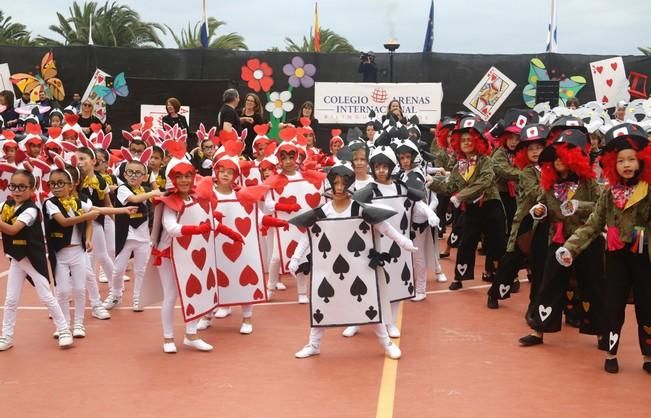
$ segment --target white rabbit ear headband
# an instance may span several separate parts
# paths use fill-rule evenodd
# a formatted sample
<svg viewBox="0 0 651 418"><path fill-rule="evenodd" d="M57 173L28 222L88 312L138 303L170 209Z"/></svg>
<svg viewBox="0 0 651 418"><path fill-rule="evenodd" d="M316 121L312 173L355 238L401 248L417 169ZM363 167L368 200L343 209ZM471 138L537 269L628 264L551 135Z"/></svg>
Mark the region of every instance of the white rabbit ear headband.
<svg viewBox="0 0 651 418"><path fill-rule="evenodd" d="M134 161L141 162L139 163L143 164L147 169L149 160L153 153L153 147L150 146L144 150L142 154L138 157L134 157L132 153L127 148L123 147L121 149L121 153L125 161L129 162Z"/></svg>

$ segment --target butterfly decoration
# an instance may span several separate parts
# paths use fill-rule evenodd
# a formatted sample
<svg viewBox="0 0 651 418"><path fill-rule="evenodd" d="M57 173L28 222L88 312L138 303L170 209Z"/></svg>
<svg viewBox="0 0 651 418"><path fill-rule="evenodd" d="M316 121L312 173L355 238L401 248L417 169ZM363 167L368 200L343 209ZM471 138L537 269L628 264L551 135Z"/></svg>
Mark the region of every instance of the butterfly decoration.
<svg viewBox="0 0 651 418"><path fill-rule="evenodd" d="M122 72L115 76L112 82L109 80L106 81L106 85L97 85L93 87L93 91L99 96L109 105L114 104L118 96L124 97L128 96L129 92L124 73Z"/></svg>
<svg viewBox="0 0 651 418"><path fill-rule="evenodd" d="M11 75L10 79L12 83L16 85L22 93L29 93L32 101L34 102L38 101L40 91L44 91L47 97L60 101L64 100L65 94L63 84L60 79L56 78L57 73L57 69L53 53L48 51L42 58L40 68L40 74L22 73L18 73Z"/></svg>
<svg viewBox="0 0 651 418"><path fill-rule="evenodd" d="M551 80L544 64L539 58L533 58L530 62L530 66L528 78L528 83L523 90L523 99L525 103L529 108L533 108L536 104L536 96L537 80L546 81ZM580 90L584 87L587 81L583 76L578 75L567 77L563 76L560 78L559 91L560 100L564 106L568 99L576 96Z"/></svg>

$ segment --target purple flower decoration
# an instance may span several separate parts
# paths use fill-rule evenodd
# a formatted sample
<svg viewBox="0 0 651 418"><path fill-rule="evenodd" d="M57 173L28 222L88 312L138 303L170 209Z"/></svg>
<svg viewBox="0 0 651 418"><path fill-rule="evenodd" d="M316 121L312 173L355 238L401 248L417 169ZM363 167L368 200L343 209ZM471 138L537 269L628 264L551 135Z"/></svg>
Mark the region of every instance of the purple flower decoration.
<svg viewBox="0 0 651 418"><path fill-rule="evenodd" d="M289 76L288 82L290 86L297 88L301 86L307 88L314 86L314 79L312 78L316 72L316 67L311 64L305 64L303 59L298 56L292 58L291 63L283 65L283 73L287 76Z"/></svg>

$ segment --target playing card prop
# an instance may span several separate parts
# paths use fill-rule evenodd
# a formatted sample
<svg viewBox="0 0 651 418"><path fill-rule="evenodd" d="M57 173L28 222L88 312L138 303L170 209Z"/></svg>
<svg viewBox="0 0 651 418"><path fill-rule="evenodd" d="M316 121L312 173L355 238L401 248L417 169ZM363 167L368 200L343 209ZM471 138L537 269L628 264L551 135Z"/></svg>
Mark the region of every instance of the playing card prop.
<svg viewBox="0 0 651 418"><path fill-rule="evenodd" d="M618 101L630 101L629 84L625 71L623 60L620 56L590 63L590 67L592 76L596 100L604 104L606 108L614 108Z"/></svg>
<svg viewBox="0 0 651 418"><path fill-rule="evenodd" d="M17 86L21 92L30 94L31 101L36 102L38 101L40 91L44 91L47 97L61 102L65 98L65 93L63 85L60 79L56 78L57 70L53 52L47 52L42 58L40 66L35 68L41 72L31 73L16 73L11 76L11 82Z"/></svg>
<svg viewBox="0 0 651 418"><path fill-rule="evenodd" d="M105 85L97 85L93 87L93 91L98 95L109 105L113 105L115 102L118 96L127 97L129 92L124 73L122 72L116 75L113 79L107 79Z"/></svg>
<svg viewBox="0 0 651 418"><path fill-rule="evenodd" d="M183 236L172 239L171 252L171 258L176 278L185 322L198 318L215 309L218 303L217 276L214 266L216 265L214 233L212 231L207 234ZM193 203L185 207L178 217L178 223L182 225L194 225L205 222L212 222L212 214L210 206L207 201L205 206L198 203Z"/></svg>
<svg viewBox="0 0 651 418"><path fill-rule="evenodd" d="M152 130L157 131L164 128L163 124L162 119L168 114L165 105L156 105L142 104L140 107L140 120L145 122L145 117L152 117L153 124L152 125ZM181 106L179 110L179 115L183 115L189 123L190 119L190 106Z"/></svg>
<svg viewBox="0 0 651 418"><path fill-rule="evenodd" d="M291 59L290 63L285 64L282 69L283 74L287 77L288 89L280 92L276 91L271 92L271 89L274 84L273 74L273 70L269 64L256 58L249 59L241 68L241 77L243 81L247 82L248 87L258 94L261 91L266 93L267 102L265 105L265 109L270 115L271 128L268 134L268 138L274 138L278 139L279 124L286 122L286 114L294 109L294 105L291 101L293 88L312 88L314 84L314 76L316 73L316 67L312 64L306 64L301 57L296 56Z"/></svg>
<svg viewBox="0 0 651 418"><path fill-rule="evenodd" d="M493 116L515 88L516 84L496 68L491 67L463 103L464 105L483 120L487 121Z"/></svg>
<svg viewBox="0 0 651 418"><path fill-rule="evenodd" d="M369 254L374 247L374 229L360 217L324 219L314 223L308 230L310 240L312 259L311 294L311 327L341 326L380 323L382 318L376 269L369 267Z"/></svg>
<svg viewBox="0 0 651 418"><path fill-rule="evenodd" d="M550 78L547 70L543 62L537 58L533 58L530 63L528 79L528 83L523 90L523 99L525 103L529 108L533 108L536 104L536 96L537 84L539 80L543 81L552 80L559 80L559 98L563 105L566 105L566 101L570 98L575 97L586 84L586 79L582 76L578 75L567 77L563 74L557 77ZM552 69L553 76L557 72Z"/></svg>
<svg viewBox="0 0 651 418"><path fill-rule="evenodd" d="M96 69L82 97L82 102L88 100L92 103L95 116L103 122L106 122L106 103L96 91L94 87L101 86L105 86L107 78L111 76L100 69Z"/></svg>
<svg viewBox="0 0 651 418"><path fill-rule="evenodd" d="M13 92L13 85L11 81L10 71L8 63L2 63L0 66L0 91L8 90Z"/></svg>
<svg viewBox="0 0 651 418"><path fill-rule="evenodd" d="M263 272L261 251L258 227L259 223L258 214L258 206L254 204L245 207L235 200L219 200L217 208L224 216L222 222L227 226L241 234L244 240L244 244L234 241L222 234L217 235L215 243L216 250L220 255L217 259L217 268L216 273L218 288L219 306L225 306L266 302L266 290Z"/></svg>

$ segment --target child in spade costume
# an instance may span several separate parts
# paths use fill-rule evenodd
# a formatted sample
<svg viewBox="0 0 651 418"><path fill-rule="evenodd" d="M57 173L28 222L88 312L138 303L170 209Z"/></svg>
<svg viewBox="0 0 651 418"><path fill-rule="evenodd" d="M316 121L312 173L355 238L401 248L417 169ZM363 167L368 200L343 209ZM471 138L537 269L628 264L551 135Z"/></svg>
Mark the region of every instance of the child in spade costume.
<svg viewBox="0 0 651 418"><path fill-rule="evenodd" d="M604 306L602 290L604 281L603 260L604 240L600 237L590 242L576 259L572 268L562 266L556 261L555 252L578 228L584 224L594 209L600 193L587 152L588 139L585 131L577 129L565 129L555 142L547 146L538 158L542 169L541 178L541 187L544 193L530 211L531 215L535 220L549 218L549 234L547 258L540 287L534 300L530 325L532 332L518 341L524 346L543 344L543 333L551 333L560 331L566 290L571 274L575 275L581 297L582 315L578 332L591 335L597 335L600 348L604 348L605 340L601 338L605 329Z"/></svg>
<svg viewBox="0 0 651 418"><path fill-rule="evenodd" d="M380 204L396 212L396 215L387 220L390 225L406 237L412 236L411 224L414 219L419 222L430 223L434 226L438 220L435 214L423 201L424 193L419 182L406 184L401 181L393 179L390 174L397 165L396 157L392 148L384 144L387 136L376 139L376 146L370 155L369 161L375 181L354 194L355 200L367 203ZM400 338L400 332L396 324L401 300L415 298L413 255L408 251L401 251L400 242L385 234L378 238L378 249L381 253L384 260L383 272L385 277L392 315L384 318L390 338ZM343 336L352 337L357 333L359 327L352 326L344 329ZM426 283L419 283L420 287Z"/></svg>
<svg viewBox="0 0 651 418"><path fill-rule="evenodd" d="M324 173L299 167L297 160L299 156L300 139L296 139L296 129L291 127L280 130L281 141L275 151L280 163L281 172L271 176L263 183L270 188L265 197L264 212L277 218L287 220L292 216L317 207L322 203L321 191L325 177ZM270 294L275 290L282 290L286 289L285 285L279 281L279 273L289 273L287 266L294 252L302 234L297 227L290 225L289 230L276 229L275 234L273 251L269 267L269 282L267 287ZM301 269L297 276L298 302L304 304L308 303L307 290L307 278L305 269Z"/></svg>
<svg viewBox="0 0 651 418"><path fill-rule="evenodd" d="M520 135L520 141L517 145L513 163L522 171L517 184L516 203L517 208L513 220L511 232L507 244L506 252L501 261L497 272L488 293L487 308L496 309L500 306L498 301L509 298L519 270L525 265L529 265L531 269L530 302L533 301L538 289L540 281L533 278L542 277L541 269L529 258L533 251L531 243L534 231L534 222L529 210L537 203L538 198L542 193L540 186L541 169L538 160L541 153L545 146L549 129L546 125L538 124L532 124L524 126Z"/></svg>
<svg viewBox="0 0 651 418"><path fill-rule="evenodd" d="M556 258L564 267L575 263L601 234L605 225L607 233L607 242L605 256L605 270L606 325L607 351L604 367L608 373L617 373L619 369L617 357L625 315L627 299L632 289L634 299L639 346L643 356L643 369L651 374L651 282L648 277L651 267L649 247L651 219L651 196L648 185L651 181L651 149L648 145L647 135L642 128L634 124L624 123L611 128L606 134L606 143L601 160L604 175L610 184L602 193L586 223L575 231L556 252Z"/></svg>
<svg viewBox="0 0 651 418"><path fill-rule="evenodd" d="M234 182L240 174L240 165L248 162L239 160L239 156L244 148L244 143L234 140L224 145L225 153L216 156L215 169L215 182L216 208L223 216L219 227L229 231L215 236L215 246L217 254L217 280L219 292L219 307L214 316L220 319L230 315L232 306L241 306L242 315L241 334L251 334L253 330L252 320L253 304L266 302L266 292L262 260L259 228L283 227L287 230L289 226L287 221L274 218L269 215L263 216L256 203L263 198L266 188L259 186L253 186L234 191ZM210 326L210 313L202 318L198 326L200 330Z"/></svg>
<svg viewBox="0 0 651 418"><path fill-rule="evenodd" d="M9 258L9 267L3 315L2 332L0 339L0 351L9 350L13 345L17 310L23 286L23 281L27 278L35 288L40 300L47 308L59 333L59 346L63 348L71 347L73 343L73 338L61 309L49 286L49 277L45 247L45 242L42 229L40 212L32 200L35 186L35 177L28 171L19 168L12 175L8 188L12 195L2 204L1 209L0 229L4 254Z"/></svg>
<svg viewBox="0 0 651 418"><path fill-rule="evenodd" d="M495 177L492 166L492 161L488 155L489 149L487 141L483 134L485 130L485 124L474 117L464 117L459 122L452 136L452 144L457 157L457 162L448 179L439 175L435 176L430 184L430 189L438 193L446 193L451 195L450 202L462 211L462 230L455 268L455 278L449 287L450 291L462 288L462 281L474 279L476 249L481 235L483 234L486 254L485 270L487 275L493 275L497 268L495 261L502 257L505 247L505 215L495 183Z"/></svg>
<svg viewBox="0 0 651 418"><path fill-rule="evenodd" d="M300 260L312 250L311 293L311 326L309 342L294 355L299 359L320 354L320 343L325 331L324 327L360 324L374 324L376 335L387 356L396 360L402 355L399 347L391 342L384 323L391 315L386 282L379 267L382 259L373 239L381 234L388 236L406 251L417 251L410 240L391 227L385 220L396 214L392 210L366 205L350 198L349 189L354 181L354 173L348 157L342 157L342 159L328 172L328 179L332 189L332 200L323 205L294 218L290 222L308 230L302 238L290 262L290 271L298 271ZM348 231L348 236L342 240L342 231Z"/></svg>

